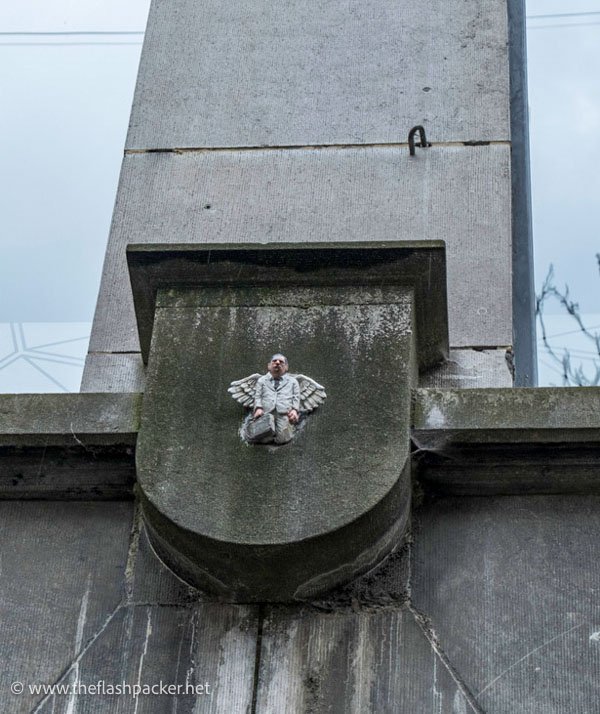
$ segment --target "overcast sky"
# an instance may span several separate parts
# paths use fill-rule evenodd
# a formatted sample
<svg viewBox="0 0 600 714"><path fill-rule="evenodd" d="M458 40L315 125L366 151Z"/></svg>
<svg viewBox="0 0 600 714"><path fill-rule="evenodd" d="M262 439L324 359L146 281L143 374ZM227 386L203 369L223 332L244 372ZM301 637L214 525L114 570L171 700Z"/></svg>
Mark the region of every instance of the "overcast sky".
<svg viewBox="0 0 600 714"><path fill-rule="evenodd" d="M149 0L21 0L0 4L0 97L4 111L0 115L0 134L3 140L1 191L2 239L0 322L88 321L92 318L112 210ZM528 0L529 74L535 254L537 286L553 262L558 283L568 283L584 312L596 313L600 282L595 256L600 250L598 234L600 210L600 0ZM78 33L82 34L30 34L26 33Z"/></svg>
<svg viewBox="0 0 600 714"><path fill-rule="evenodd" d="M84 33L80 34L0 34L0 97L4 111L0 115L0 134L3 138L0 210L2 217L2 241L0 322L89 321L93 315L127 127L149 0L44 0L0 3L0 32L5 33ZM89 32L131 32L139 34L98 35Z"/></svg>
<svg viewBox="0 0 600 714"><path fill-rule="evenodd" d="M528 42L529 88L535 259L537 284L542 280L550 263L554 263L557 282L568 284L585 312L599 312L597 300L600 291L600 281L595 256L600 250L599 230L600 220L600 65L600 2L577 0L528 0L529 25ZM533 19L531 16L580 12L598 13L577 16Z"/></svg>

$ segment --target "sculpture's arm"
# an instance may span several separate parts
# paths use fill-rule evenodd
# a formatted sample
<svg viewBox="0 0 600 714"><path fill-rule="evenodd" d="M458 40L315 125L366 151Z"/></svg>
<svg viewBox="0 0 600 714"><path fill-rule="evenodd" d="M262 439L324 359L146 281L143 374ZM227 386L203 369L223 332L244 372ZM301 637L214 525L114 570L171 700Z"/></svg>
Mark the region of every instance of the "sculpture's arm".
<svg viewBox="0 0 600 714"><path fill-rule="evenodd" d="M263 397L264 383L260 378L256 384L254 400L253 410L255 413L257 409L263 410Z"/></svg>
<svg viewBox="0 0 600 714"><path fill-rule="evenodd" d="M292 404L292 408L298 412L299 412L300 408L300 388L299 383L297 379L293 378L293 383Z"/></svg>

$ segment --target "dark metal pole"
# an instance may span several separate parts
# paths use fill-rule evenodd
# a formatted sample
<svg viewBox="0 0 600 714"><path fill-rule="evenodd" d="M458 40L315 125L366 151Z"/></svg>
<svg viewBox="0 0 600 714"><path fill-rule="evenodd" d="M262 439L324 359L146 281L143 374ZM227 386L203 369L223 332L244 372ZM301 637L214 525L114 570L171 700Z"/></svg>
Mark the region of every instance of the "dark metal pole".
<svg viewBox="0 0 600 714"><path fill-rule="evenodd" d="M529 147L526 45L525 0L508 0L509 59L510 85L511 161L512 191L512 263L513 337L515 357L515 386L535 386L537 382L536 328L535 317L535 291L534 282Z"/></svg>

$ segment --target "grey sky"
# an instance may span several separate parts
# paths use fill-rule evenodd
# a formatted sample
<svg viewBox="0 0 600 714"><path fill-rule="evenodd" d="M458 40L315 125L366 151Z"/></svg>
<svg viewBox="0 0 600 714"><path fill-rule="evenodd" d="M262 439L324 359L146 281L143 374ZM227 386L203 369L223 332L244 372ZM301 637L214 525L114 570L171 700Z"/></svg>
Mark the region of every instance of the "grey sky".
<svg viewBox="0 0 600 714"><path fill-rule="evenodd" d="M101 31L144 30L150 0L86 0L82 2L75 0L20 0L14 3L4 3L0 8L0 27L3 32L11 31L16 32L29 30L33 32L94 30Z"/></svg>
<svg viewBox="0 0 600 714"><path fill-rule="evenodd" d="M554 263L557 284L569 283L573 297L579 301L584 312L598 312L597 297L600 291L600 280L594 255L600 251L598 231L600 223L600 78L600 2L570 2L554 0L528 0L528 15L587 12L599 12L595 15L529 20L528 47L530 114L535 256L537 284L544 278L549 264Z"/></svg>
<svg viewBox="0 0 600 714"><path fill-rule="evenodd" d="M5 111L0 116L0 130L4 138L1 206L3 219L0 321L90 321L94 307L141 46L141 35L62 35L0 35L0 94ZM600 286L594 256L599 250L597 231L600 215L598 166L600 162L600 15L563 18L544 18L530 21L529 44L530 94L536 271L539 281L553 262L558 282L568 282L585 311L596 311L595 297ZM23 0L0 7L1 32L139 32L144 28L149 0L89 0L83 4L72 0ZM600 11L600 1L528 0L528 15Z"/></svg>
<svg viewBox="0 0 600 714"><path fill-rule="evenodd" d="M0 321L90 321L96 298L141 47L142 35L0 35L0 96L4 110L0 116L0 133L4 137L1 199L3 259L0 263L0 282L3 298L0 302ZM28 1L0 6L0 32L37 32L142 31L145 26L149 0L129 0L127 4L111 0L81 3L59 0L43 3Z"/></svg>

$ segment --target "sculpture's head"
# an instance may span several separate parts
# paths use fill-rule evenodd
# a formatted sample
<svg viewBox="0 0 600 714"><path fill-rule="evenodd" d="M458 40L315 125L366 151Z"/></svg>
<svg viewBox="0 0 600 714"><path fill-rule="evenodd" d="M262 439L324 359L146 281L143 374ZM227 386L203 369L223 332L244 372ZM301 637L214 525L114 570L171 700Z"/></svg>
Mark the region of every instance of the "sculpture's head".
<svg viewBox="0 0 600 714"><path fill-rule="evenodd" d="M285 374L288 370L288 360L283 354L275 353L267 365L267 369L270 374L275 378L279 378Z"/></svg>

